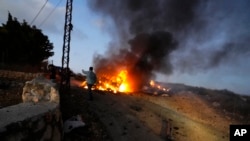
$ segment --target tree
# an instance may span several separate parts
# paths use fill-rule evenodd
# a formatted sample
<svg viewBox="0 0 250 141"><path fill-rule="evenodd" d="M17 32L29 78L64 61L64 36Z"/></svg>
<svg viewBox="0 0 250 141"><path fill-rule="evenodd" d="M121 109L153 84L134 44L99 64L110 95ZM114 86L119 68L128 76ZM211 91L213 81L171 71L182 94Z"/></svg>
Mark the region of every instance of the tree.
<svg viewBox="0 0 250 141"><path fill-rule="evenodd" d="M0 54L0 62L3 64L7 64L14 65L12 64L25 65L32 65L39 64L44 60L54 55L53 48L53 44L49 41L48 36L44 35L40 29L38 29L34 26L31 27L25 20L22 23L18 22L17 18L13 18L11 14L9 12L7 22L1 26L0 27L0 42L1 44L0 49L1 53Z"/></svg>

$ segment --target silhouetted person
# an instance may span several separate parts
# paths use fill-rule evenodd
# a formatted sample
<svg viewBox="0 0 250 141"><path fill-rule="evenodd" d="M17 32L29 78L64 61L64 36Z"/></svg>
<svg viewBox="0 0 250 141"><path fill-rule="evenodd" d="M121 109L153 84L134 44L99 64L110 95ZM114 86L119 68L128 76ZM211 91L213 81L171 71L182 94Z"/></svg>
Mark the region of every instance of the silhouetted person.
<svg viewBox="0 0 250 141"><path fill-rule="evenodd" d="M55 82L56 78L56 69L53 64L52 66L51 64L50 69L50 80L53 82Z"/></svg>
<svg viewBox="0 0 250 141"><path fill-rule="evenodd" d="M87 85L88 87L88 92L89 100L93 100L92 91L92 87L96 82L97 78L95 73L93 71L93 67L89 67L89 71L86 71L82 70L83 73L86 74Z"/></svg>

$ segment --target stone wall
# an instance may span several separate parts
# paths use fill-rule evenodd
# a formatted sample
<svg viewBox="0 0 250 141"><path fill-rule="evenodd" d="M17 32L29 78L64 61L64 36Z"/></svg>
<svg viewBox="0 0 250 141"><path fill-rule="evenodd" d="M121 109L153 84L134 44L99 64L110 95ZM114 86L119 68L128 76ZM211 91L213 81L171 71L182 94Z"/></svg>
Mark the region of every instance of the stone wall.
<svg viewBox="0 0 250 141"><path fill-rule="evenodd" d="M35 140L44 141L61 141L62 137L62 126L61 113L59 109L58 104L54 103L46 102L41 102L36 104L32 103L23 103L16 105L11 106L1 109L0 110L0 137L2 141L37 141Z"/></svg>
<svg viewBox="0 0 250 141"><path fill-rule="evenodd" d="M0 70L0 78L6 78L18 80L30 80L39 76L43 76L45 74L41 73L32 73L22 72L12 71L4 70Z"/></svg>
<svg viewBox="0 0 250 141"><path fill-rule="evenodd" d="M22 94L23 102L19 104L7 107L0 109L0 140L7 141L22 141L20 140L34 141L38 140L45 141L61 141L63 136L63 124L60 110L59 105L59 96L58 89L56 86L56 84L45 78L40 74L27 74L19 72L4 71L0 71L0 77L18 79L24 79L28 80L32 79L31 81L27 81L24 86Z"/></svg>

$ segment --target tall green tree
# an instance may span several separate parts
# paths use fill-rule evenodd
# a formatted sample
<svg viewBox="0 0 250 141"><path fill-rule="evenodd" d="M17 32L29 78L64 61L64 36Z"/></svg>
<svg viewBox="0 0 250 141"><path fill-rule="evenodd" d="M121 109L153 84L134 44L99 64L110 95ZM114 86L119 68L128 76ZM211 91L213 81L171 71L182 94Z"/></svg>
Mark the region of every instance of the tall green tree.
<svg viewBox="0 0 250 141"><path fill-rule="evenodd" d="M1 43L0 50L0 62L3 64L24 64L33 65L41 63L44 60L54 55L53 48L53 44L49 41L48 36L44 35L40 29L38 29L34 26L31 27L25 20L21 23L9 13L7 22L1 26L0 27L0 45Z"/></svg>

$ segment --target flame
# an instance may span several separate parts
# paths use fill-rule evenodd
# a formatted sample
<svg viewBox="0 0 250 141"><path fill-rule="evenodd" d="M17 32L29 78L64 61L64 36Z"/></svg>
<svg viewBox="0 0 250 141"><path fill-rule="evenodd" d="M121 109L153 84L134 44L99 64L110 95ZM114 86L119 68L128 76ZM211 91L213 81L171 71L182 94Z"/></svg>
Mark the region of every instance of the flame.
<svg viewBox="0 0 250 141"><path fill-rule="evenodd" d="M83 81L80 86L85 88L86 90L87 88L87 82L85 81Z"/></svg>
<svg viewBox="0 0 250 141"><path fill-rule="evenodd" d="M154 87L155 85L155 83L152 79L150 82L150 86Z"/></svg>
<svg viewBox="0 0 250 141"><path fill-rule="evenodd" d="M126 91L126 85L125 84L121 84L119 88L119 91L122 92Z"/></svg>
<svg viewBox="0 0 250 141"><path fill-rule="evenodd" d="M160 85L161 84L156 84L156 82L152 80L150 80L149 84L152 88L156 88L157 90L168 91L171 89L169 88L165 88Z"/></svg>
<svg viewBox="0 0 250 141"><path fill-rule="evenodd" d="M127 70L121 70L117 75L113 76L101 75L101 77L97 79L100 79L97 84L96 83L95 89L105 91L112 91L113 93L122 92L131 92L133 91L130 85L131 83L128 82L127 77L128 79L128 74ZM86 81L83 81L81 86L85 88L87 88L87 86Z"/></svg>
<svg viewBox="0 0 250 141"><path fill-rule="evenodd" d="M121 82L118 90L120 92L131 92L132 91L130 87L129 88L129 83L127 80L128 75L127 77L128 72L126 70L122 70L118 75L118 79L117 80Z"/></svg>
<svg viewBox="0 0 250 141"><path fill-rule="evenodd" d="M133 79L131 79L128 75L128 71L125 69L124 69L120 71L115 75L101 74L98 76L98 80L99 80L93 88L94 89L104 91L110 91L114 93L120 92L125 93L129 93L134 91L133 88ZM168 91L170 90L163 87L158 83L153 80L150 80L148 86L158 91L160 90L163 91ZM87 84L85 80L81 85L82 87L87 89Z"/></svg>

